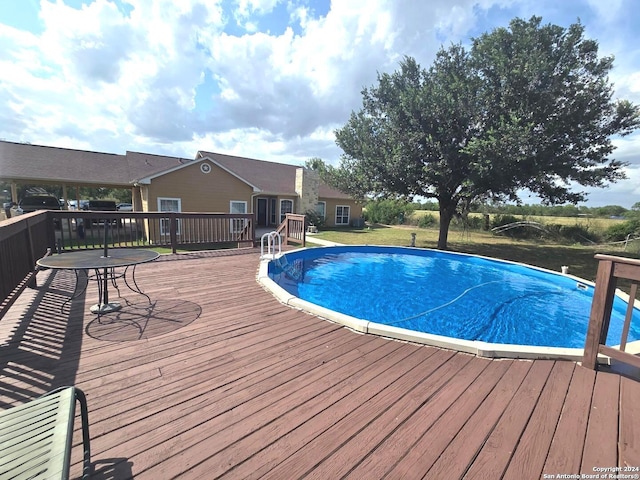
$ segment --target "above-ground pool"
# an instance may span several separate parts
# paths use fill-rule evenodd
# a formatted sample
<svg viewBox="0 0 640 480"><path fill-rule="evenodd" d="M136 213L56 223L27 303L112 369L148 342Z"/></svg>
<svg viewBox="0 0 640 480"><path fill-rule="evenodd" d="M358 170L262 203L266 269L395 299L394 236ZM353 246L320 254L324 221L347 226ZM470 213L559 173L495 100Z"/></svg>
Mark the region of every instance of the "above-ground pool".
<svg viewBox="0 0 640 480"><path fill-rule="evenodd" d="M287 253L269 262L268 277L293 297L346 316L386 327L388 331L408 331L475 342L543 347L584 348L594 287L590 283L570 276L520 264L464 254L408 248L361 246L341 246L305 249ZM616 297L607 341L608 345L618 345L628 303ZM636 307L628 338L629 342L640 339L640 313Z"/></svg>

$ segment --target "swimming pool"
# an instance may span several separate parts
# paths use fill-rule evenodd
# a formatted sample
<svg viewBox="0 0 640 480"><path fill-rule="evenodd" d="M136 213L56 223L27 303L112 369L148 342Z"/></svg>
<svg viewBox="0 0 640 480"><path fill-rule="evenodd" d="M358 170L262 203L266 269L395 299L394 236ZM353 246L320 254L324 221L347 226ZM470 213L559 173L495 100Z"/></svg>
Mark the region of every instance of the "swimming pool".
<svg viewBox="0 0 640 480"><path fill-rule="evenodd" d="M340 321L357 330L419 341L426 339L463 346L462 350L477 353L477 349L504 350L506 346L515 345L526 352L532 348L583 349L585 340L594 285L575 277L510 262L457 253L408 248L364 246L342 246L305 249L288 253L268 263L266 276L282 290L281 296L289 296L286 302L331 318L334 311ZM607 344L618 344L627 304L620 298L615 299ZM636 308L628 342L640 339L640 312Z"/></svg>

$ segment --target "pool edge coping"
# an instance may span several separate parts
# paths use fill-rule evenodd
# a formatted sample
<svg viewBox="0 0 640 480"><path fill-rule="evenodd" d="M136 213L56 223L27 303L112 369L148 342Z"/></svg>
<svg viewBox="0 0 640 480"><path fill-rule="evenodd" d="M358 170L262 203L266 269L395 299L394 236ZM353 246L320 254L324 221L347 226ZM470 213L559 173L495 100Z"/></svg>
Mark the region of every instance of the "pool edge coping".
<svg viewBox="0 0 640 480"><path fill-rule="evenodd" d="M526 359L531 360L545 359L558 360L568 360L581 363L584 355L584 348L548 347L492 343L475 340L466 340L415 331L364 320L334 311L299 298L288 292L269 277L268 272L268 264L284 254L308 249L305 247L273 255L261 257L256 280L268 291L284 304L334 323L342 325L356 332L375 335L387 338L454 350L475 355L479 357L488 358ZM471 254L462 255L496 260L557 274L557 272L527 264ZM598 354L598 363L609 365L615 362L609 357ZM563 275L594 287L595 283L567 273ZM616 291L616 295L625 296L624 292ZM412 248L410 247L395 247L399 248Z"/></svg>

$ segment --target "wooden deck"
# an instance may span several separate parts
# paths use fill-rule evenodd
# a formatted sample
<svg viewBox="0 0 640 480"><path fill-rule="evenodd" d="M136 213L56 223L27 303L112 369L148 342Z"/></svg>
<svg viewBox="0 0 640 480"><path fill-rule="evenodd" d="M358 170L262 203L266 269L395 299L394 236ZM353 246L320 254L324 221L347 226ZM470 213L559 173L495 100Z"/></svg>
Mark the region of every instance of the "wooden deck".
<svg viewBox="0 0 640 480"><path fill-rule="evenodd" d="M326 479L432 478L437 479L538 479L557 474L599 473L594 468L640 465L640 382L611 372L594 372L567 361L487 360L460 353L364 335L283 306L255 282L259 254L252 250L243 252L210 252L167 256L137 268L137 281L154 302L151 309L144 297L122 290L130 305L98 322L88 308L97 298L96 282L89 282L87 293L62 306L74 290L75 276L68 272L38 274L39 289L26 291L0 324L0 409L19 404L59 385L74 384L87 392L95 479L315 478ZM80 474L80 436L77 430L72 474Z"/></svg>

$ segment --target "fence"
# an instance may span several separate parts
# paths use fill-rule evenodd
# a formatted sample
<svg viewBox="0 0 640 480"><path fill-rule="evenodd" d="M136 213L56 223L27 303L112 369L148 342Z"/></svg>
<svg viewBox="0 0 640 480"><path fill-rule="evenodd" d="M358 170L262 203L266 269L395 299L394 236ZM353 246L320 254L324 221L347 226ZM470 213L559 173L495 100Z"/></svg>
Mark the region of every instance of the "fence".
<svg viewBox="0 0 640 480"><path fill-rule="evenodd" d="M180 212L95 212L58 211L49 213L59 227L55 234L57 251L93 248L98 248L104 244L105 238L112 247L138 247L149 246L169 248L175 253L178 248L196 247L200 249L214 248L222 246L253 246L255 242L255 233L254 216L249 214L184 213Z"/></svg>

